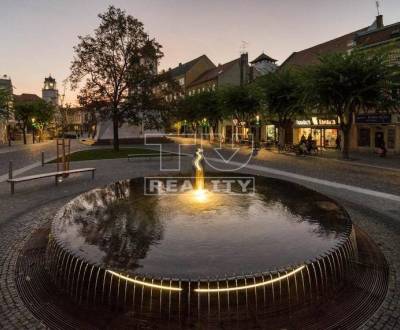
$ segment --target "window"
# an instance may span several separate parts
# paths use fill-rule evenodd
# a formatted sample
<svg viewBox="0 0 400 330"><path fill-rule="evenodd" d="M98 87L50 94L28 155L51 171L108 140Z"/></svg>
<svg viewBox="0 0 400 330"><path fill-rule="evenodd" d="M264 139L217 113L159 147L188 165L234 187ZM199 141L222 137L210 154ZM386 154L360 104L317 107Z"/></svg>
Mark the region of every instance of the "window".
<svg viewBox="0 0 400 330"><path fill-rule="evenodd" d="M185 79L184 78L180 78L179 81L179 83L182 87L184 85L185 81Z"/></svg>
<svg viewBox="0 0 400 330"><path fill-rule="evenodd" d="M370 129L368 128L359 128L358 133L358 146L361 147L370 147L371 143L370 134Z"/></svg>
<svg viewBox="0 0 400 330"><path fill-rule="evenodd" d="M400 64L400 50L398 49L391 51L389 55L389 63L394 65L395 64Z"/></svg>

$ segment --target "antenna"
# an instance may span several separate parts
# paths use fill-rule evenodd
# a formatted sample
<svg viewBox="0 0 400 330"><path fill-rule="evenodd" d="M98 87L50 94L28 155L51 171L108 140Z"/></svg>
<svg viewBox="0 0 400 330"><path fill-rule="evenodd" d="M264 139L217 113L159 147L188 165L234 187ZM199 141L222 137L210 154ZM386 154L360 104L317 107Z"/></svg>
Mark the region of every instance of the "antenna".
<svg viewBox="0 0 400 330"><path fill-rule="evenodd" d="M247 46L250 44L246 41L242 40L241 43L240 52L241 54L245 54L247 51Z"/></svg>
<svg viewBox="0 0 400 330"><path fill-rule="evenodd" d="M381 4L379 0L377 0L376 3L377 13L379 17L380 14L380 10Z"/></svg>

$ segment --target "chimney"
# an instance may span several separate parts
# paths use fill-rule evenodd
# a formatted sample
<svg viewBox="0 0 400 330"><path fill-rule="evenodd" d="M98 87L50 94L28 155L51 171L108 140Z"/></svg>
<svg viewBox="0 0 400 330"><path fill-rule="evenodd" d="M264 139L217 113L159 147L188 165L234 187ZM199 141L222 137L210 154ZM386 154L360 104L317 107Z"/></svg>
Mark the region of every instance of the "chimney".
<svg viewBox="0 0 400 330"><path fill-rule="evenodd" d="M376 23L377 29L383 28L384 26L383 19L383 15L380 15L376 16Z"/></svg>
<svg viewBox="0 0 400 330"><path fill-rule="evenodd" d="M247 83L247 78L246 80L248 61L248 53L242 53L240 57L240 84L241 86Z"/></svg>
<svg viewBox="0 0 400 330"><path fill-rule="evenodd" d="M179 67L183 66L182 65L182 63L179 63Z"/></svg>

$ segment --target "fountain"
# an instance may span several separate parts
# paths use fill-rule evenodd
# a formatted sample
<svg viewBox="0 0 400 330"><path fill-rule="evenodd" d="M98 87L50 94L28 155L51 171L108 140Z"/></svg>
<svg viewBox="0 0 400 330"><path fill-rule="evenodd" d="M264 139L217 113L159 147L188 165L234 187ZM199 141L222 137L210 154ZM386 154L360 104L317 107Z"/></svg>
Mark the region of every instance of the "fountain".
<svg viewBox="0 0 400 330"><path fill-rule="evenodd" d="M46 255L46 264L53 280L63 292L82 305L107 305L113 310L127 310L142 318L184 323L193 321L205 323L287 313L331 297L341 288L352 269L352 260L357 259L357 250L352 223L344 209L325 196L296 184L265 177L255 177L255 193L245 195L240 188L229 184L230 192L215 190L216 182L234 182L236 176L213 174L212 180L204 175L201 148L196 153L194 163L195 175L194 182L195 190L177 194L147 195L143 193L144 177L114 183L106 187L92 190L73 199L58 212L53 222ZM240 174L241 178L253 178Z"/></svg>

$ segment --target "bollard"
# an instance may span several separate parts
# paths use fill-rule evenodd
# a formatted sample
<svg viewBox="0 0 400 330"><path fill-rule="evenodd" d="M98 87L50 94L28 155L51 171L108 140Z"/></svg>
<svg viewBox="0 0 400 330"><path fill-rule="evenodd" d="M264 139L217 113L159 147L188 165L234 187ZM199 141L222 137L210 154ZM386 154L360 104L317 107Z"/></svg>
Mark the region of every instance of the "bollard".
<svg viewBox="0 0 400 330"><path fill-rule="evenodd" d="M12 179L13 177L13 171L12 167L13 165L11 160L9 163L9 179Z"/></svg>
<svg viewBox="0 0 400 330"><path fill-rule="evenodd" d="M42 167L44 167L45 163L45 161L44 152L41 152L41 159Z"/></svg>

